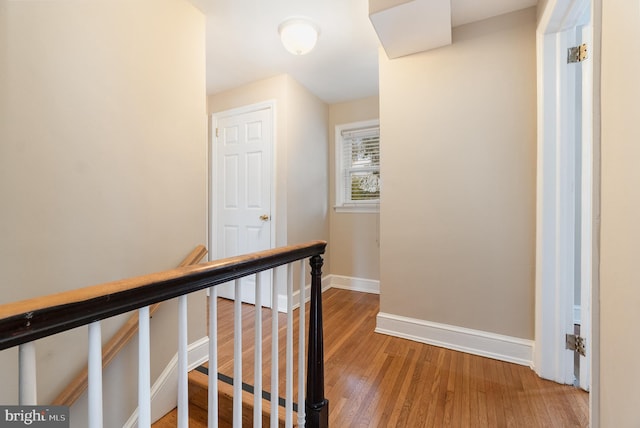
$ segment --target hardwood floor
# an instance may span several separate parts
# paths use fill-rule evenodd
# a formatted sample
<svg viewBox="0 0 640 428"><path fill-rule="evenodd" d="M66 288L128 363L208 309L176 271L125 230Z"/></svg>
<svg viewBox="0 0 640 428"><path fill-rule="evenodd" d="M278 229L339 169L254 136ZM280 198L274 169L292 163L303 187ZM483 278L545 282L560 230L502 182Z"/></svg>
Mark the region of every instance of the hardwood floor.
<svg viewBox="0 0 640 428"><path fill-rule="evenodd" d="M375 333L375 319L379 306L379 295L332 289L323 294L325 351L325 395L329 402L330 427L588 427L588 394L578 389L540 379L530 368L476 356ZM233 375L232 352L232 302L220 301L219 312L220 364L220 372ZM243 305L243 377L245 382L253 384L253 306ZM265 331L263 343L265 366L270 365L271 334ZM270 331L271 311L263 308L262 313L264 329ZM264 389L269 390L270 374L268 368L263 375ZM284 392L284 366L281 360L280 394ZM280 346L284 355L284 330L280 329ZM280 325L285 326L284 315L280 314ZM160 428L174 425L153 425Z"/></svg>

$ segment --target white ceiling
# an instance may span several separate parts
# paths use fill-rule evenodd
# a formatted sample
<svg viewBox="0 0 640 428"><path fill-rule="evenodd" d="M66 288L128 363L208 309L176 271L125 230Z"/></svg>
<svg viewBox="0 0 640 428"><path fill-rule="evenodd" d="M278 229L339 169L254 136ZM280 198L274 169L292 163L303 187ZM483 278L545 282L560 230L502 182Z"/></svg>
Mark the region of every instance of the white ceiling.
<svg viewBox="0 0 640 428"><path fill-rule="evenodd" d="M369 10L368 0L199 0L190 1L206 14L207 34L207 93L212 94L283 73L287 73L327 103L341 102L378 94L378 50L380 43L368 16ZM484 19L535 5L538 0L451 0L451 25L456 26ZM321 28L318 44L312 52L303 56L293 56L282 47L278 33L278 25L287 18L299 16L309 18ZM430 16L424 16L424 27L442 27L442 22L429 22ZM412 0L418 2L427 2L431 0Z"/></svg>

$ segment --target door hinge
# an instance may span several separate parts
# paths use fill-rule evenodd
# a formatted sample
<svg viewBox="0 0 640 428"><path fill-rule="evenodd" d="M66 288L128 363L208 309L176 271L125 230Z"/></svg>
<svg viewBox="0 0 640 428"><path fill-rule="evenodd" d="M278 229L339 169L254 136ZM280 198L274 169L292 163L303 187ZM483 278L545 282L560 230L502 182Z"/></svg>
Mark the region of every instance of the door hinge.
<svg viewBox="0 0 640 428"><path fill-rule="evenodd" d="M219 138L219 128L216 128L215 130L215 134L216 138Z"/></svg>
<svg viewBox="0 0 640 428"><path fill-rule="evenodd" d="M574 63L581 62L588 58L587 44L581 44L581 45L569 48L568 49L568 56L567 63Z"/></svg>
<svg viewBox="0 0 640 428"><path fill-rule="evenodd" d="M572 334L566 334L566 349L571 350L583 356L586 356L586 339L578 335Z"/></svg>

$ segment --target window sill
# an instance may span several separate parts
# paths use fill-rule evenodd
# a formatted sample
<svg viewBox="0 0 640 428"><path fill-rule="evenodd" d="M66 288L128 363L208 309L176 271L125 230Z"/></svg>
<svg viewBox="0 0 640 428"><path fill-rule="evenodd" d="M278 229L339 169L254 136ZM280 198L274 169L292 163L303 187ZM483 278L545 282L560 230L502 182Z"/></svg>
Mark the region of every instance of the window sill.
<svg viewBox="0 0 640 428"><path fill-rule="evenodd" d="M335 212L340 213L379 213L379 204L364 204L362 205L348 205L334 206Z"/></svg>

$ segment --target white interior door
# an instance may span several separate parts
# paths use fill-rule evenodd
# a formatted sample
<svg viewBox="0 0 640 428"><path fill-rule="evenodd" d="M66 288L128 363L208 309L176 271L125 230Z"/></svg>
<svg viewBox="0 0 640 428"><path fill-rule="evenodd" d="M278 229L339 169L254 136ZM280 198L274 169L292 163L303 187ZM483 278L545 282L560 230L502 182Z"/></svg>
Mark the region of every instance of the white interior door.
<svg viewBox="0 0 640 428"><path fill-rule="evenodd" d="M268 106L250 106L241 109L215 114L212 121L214 131L212 157L212 210L213 216L212 220L210 248L215 250L214 258L224 258L272 248L273 224L271 204L272 198L272 175L273 109ZM241 279L242 302L255 303L255 275ZM271 307L271 275L262 272L261 291L263 305ZM218 296L234 299L234 285L229 283L218 287Z"/></svg>

